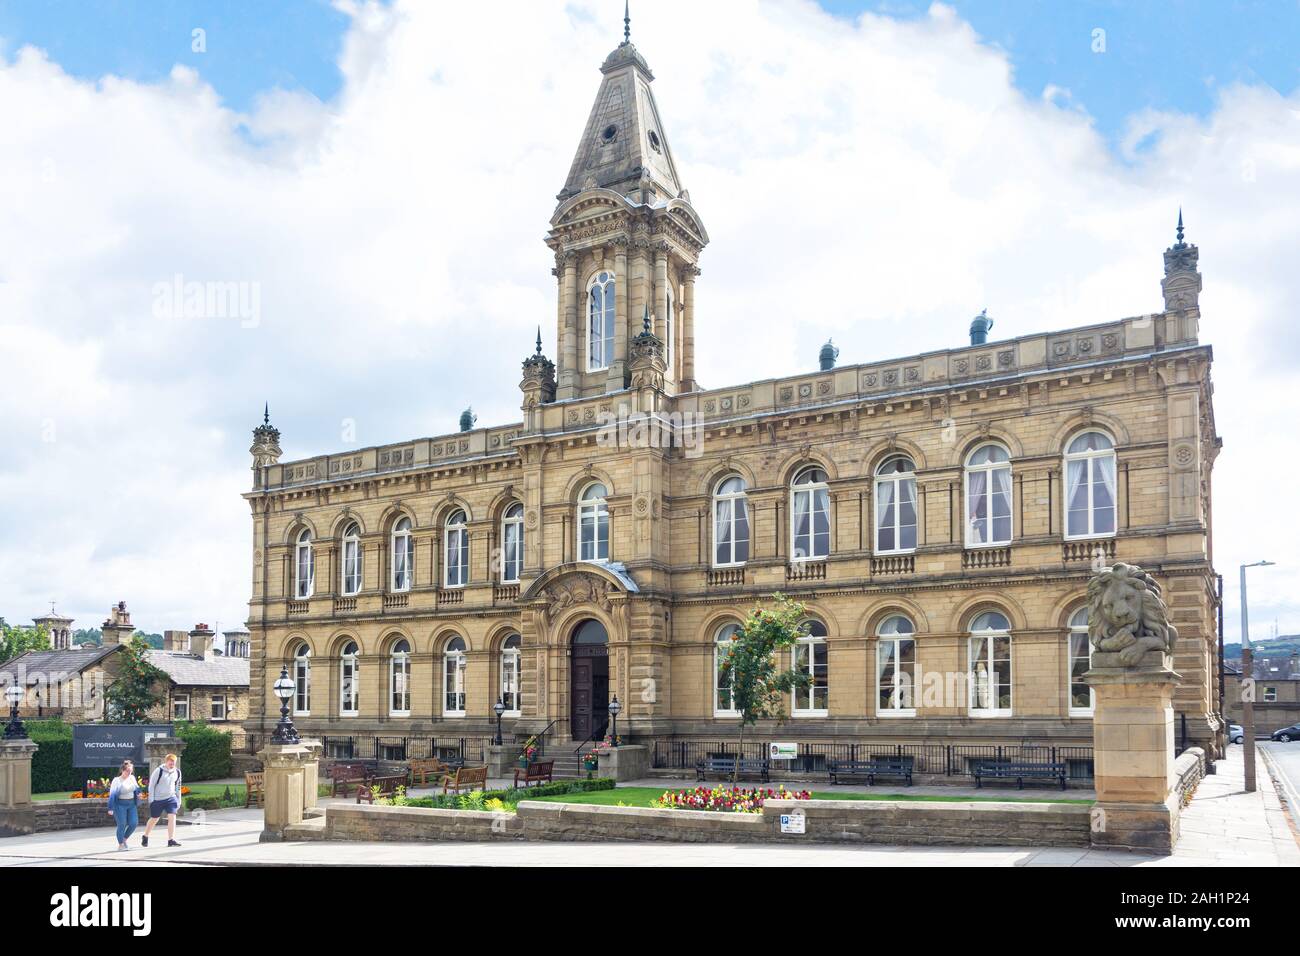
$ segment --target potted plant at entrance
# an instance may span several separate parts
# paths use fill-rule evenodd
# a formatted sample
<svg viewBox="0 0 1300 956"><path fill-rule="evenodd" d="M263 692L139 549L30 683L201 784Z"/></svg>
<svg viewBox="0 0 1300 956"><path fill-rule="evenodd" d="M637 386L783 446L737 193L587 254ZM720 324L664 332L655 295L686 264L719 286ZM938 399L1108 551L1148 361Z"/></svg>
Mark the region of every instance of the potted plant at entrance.
<svg viewBox="0 0 1300 956"><path fill-rule="evenodd" d="M520 768L527 769L530 764L535 760L538 754L538 749L536 738L532 736L525 744L518 758L518 764Z"/></svg>

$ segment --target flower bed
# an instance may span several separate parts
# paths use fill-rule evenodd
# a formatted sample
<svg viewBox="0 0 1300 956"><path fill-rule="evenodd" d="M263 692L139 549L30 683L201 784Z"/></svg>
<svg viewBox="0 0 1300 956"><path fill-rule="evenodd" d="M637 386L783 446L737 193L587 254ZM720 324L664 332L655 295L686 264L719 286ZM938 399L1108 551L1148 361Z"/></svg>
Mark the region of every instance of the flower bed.
<svg viewBox="0 0 1300 956"><path fill-rule="evenodd" d="M744 813L760 813L765 801L769 799L798 800L811 800L813 795L807 790L787 791L782 785L775 789L769 788L707 787L701 786L691 789L676 791L666 791L658 798L657 806L661 808Z"/></svg>

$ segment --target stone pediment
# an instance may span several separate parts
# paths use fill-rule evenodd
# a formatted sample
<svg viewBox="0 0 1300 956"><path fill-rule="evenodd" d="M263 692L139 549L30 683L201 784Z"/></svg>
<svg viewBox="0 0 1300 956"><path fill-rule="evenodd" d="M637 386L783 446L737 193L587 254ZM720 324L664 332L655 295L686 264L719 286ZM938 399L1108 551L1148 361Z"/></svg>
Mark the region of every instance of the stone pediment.
<svg viewBox="0 0 1300 956"><path fill-rule="evenodd" d="M639 589L621 565L606 565L589 562L570 562L551 569L537 578L519 599L520 603L544 602L548 616L552 616L574 606L591 605L608 612L616 596L634 593Z"/></svg>

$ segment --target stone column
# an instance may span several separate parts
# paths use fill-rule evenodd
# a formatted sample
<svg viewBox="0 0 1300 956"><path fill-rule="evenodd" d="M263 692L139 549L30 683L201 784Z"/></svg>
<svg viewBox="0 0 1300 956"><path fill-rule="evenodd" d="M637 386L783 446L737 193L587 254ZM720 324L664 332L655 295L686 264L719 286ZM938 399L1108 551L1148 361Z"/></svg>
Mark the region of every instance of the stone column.
<svg viewBox="0 0 1300 956"><path fill-rule="evenodd" d="M668 254L668 246L666 242L660 242L655 247L655 284L654 300L651 307L654 319L654 329L661 341L667 342L667 324L669 320L667 303L668 293L668 274L667 270Z"/></svg>
<svg viewBox="0 0 1300 956"><path fill-rule="evenodd" d="M614 241L615 253L614 271L616 278L616 296L615 353L608 374L606 392L621 391L626 385L626 376L628 352L628 343L632 333L629 332L629 286L627 246L629 240L620 237Z"/></svg>
<svg viewBox="0 0 1300 956"><path fill-rule="evenodd" d="M309 740L303 739L300 744L309 752L303 763L303 806L304 814L318 807L318 790L320 761L323 750L323 743L318 740Z"/></svg>
<svg viewBox="0 0 1300 956"><path fill-rule="evenodd" d="M598 777L611 778L620 782L643 779L647 776L650 762L648 748L644 745L628 745L602 750L598 760Z"/></svg>
<svg viewBox="0 0 1300 956"><path fill-rule="evenodd" d="M301 744L269 744L257 755L263 764L265 793L264 802L264 828L260 838L261 842L278 842L282 840L285 828L302 822L304 815L304 802L305 768L312 755L311 749Z"/></svg>
<svg viewBox="0 0 1300 956"><path fill-rule="evenodd" d="M683 311L683 331L679 345L681 357L680 362L682 380L679 389L683 393L697 390L698 385L695 379L694 346L695 342L694 323L694 291L695 279L701 273L697 266L687 264L684 270Z"/></svg>
<svg viewBox="0 0 1300 956"><path fill-rule="evenodd" d="M562 340L559 346L561 358L558 377L557 397L562 400L576 397L581 374L579 363L579 336L578 255L573 252L564 252L559 258L563 271L561 290L564 319L561 332Z"/></svg>
<svg viewBox="0 0 1300 956"><path fill-rule="evenodd" d="M1084 678L1096 694L1093 720L1096 802L1093 809L1091 841L1094 846L1170 853L1178 835L1179 798L1173 793L1175 743L1173 693L1181 678L1172 668L1172 657L1161 651L1148 651L1135 666L1124 666L1117 652L1094 652L1091 667Z"/></svg>
<svg viewBox="0 0 1300 956"><path fill-rule="evenodd" d="M38 746L28 738L0 739L0 837L18 836L35 832L35 808L31 799L31 763Z"/></svg>

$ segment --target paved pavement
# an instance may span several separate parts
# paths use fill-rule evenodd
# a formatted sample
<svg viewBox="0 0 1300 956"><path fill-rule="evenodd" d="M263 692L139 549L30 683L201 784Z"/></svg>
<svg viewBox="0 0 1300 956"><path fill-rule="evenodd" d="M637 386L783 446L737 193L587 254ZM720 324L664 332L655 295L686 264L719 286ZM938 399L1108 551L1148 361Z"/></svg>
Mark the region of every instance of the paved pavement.
<svg viewBox="0 0 1300 956"><path fill-rule="evenodd" d="M1286 743L1261 741L1256 744L1257 750L1266 753L1265 759L1272 768L1280 784L1281 794L1291 812L1293 821L1300 825L1300 740Z"/></svg>
<svg viewBox="0 0 1300 956"><path fill-rule="evenodd" d="M498 865L531 866L586 865L595 857L605 866L687 865L692 866L1133 866L1300 865L1300 848L1269 773L1260 772L1258 793L1246 794L1242 789L1241 747L1232 747L1218 774L1205 778L1183 816L1183 838L1173 856L1160 857L1124 852L1079 849L788 846L755 846L619 843L429 844L315 842L280 844L260 844L261 811L236 809L208 813L204 823L178 826L179 848L167 848L163 839L147 850L136 845L126 853L114 850L110 828L67 831L0 840L0 867L50 866L345 865Z"/></svg>

